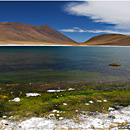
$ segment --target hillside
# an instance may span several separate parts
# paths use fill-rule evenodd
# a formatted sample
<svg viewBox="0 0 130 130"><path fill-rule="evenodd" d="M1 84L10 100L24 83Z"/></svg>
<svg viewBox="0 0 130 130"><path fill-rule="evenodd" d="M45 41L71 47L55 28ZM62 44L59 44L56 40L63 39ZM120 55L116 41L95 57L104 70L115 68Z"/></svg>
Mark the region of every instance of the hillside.
<svg viewBox="0 0 130 130"><path fill-rule="evenodd" d="M101 34L103 35L96 36L81 44L84 45L106 45L121 46L130 46L130 36L123 35L119 34Z"/></svg>
<svg viewBox="0 0 130 130"><path fill-rule="evenodd" d="M44 25L36 26L30 24L26 24L17 22L0 22L0 44L32 44L48 44L69 45L73 45L77 44L76 42L64 35L59 32L48 25Z"/></svg>

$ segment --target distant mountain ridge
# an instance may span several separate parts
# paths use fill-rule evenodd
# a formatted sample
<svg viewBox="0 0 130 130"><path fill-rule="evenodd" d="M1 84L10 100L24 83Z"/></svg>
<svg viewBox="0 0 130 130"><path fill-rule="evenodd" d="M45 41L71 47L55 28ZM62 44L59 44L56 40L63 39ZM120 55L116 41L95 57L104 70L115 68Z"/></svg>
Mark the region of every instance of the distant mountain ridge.
<svg viewBox="0 0 130 130"><path fill-rule="evenodd" d="M48 25L41 25L37 26L29 24L26 24L18 22L0 22L0 44L3 43L13 43L11 44L23 43L42 44L56 44L65 45L63 44L70 45L74 45L78 43L71 39L54 29Z"/></svg>
<svg viewBox="0 0 130 130"><path fill-rule="evenodd" d="M104 34L100 35L93 37L87 41L81 44L84 45L104 45L119 46L130 46L130 36L123 35L119 34Z"/></svg>
<svg viewBox="0 0 130 130"><path fill-rule="evenodd" d="M49 45L73 45L77 46L88 45L102 45L119 46L130 46L130 36L123 35L119 34L104 34L93 37L87 41L83 43L80 44L66 36L54 29L48 25L34 25L17 22L0 22L0 45L6 45L10 44L15 45L17 44L22 45L28 44L27 45Z"/></svg>

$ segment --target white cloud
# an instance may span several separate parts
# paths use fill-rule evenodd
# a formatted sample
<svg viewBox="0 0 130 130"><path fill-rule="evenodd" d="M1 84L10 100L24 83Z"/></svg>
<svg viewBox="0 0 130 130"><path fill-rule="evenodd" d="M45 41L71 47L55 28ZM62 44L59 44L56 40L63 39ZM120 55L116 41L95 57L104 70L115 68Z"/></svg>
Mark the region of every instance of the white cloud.
<svg viewBox="0 0 130 130"><path fill-rule="evenodd" d="M61 31L66 32L75 32L75 29L61 29Z"/></svg>
<svg viewBox="0 0 130 130"><path fill-rule="evenodd" d="M114 24L115 25L114 29L121 29L126 30L130 29L130 1L89 1L85 2L81 2L83 3L76 2L72 2L67 5L65 9L69 14L73 15L82 16L86 16L93 20L95 22L101 22L110 24Z"/></svg>
<svg viewBox="0 0 130 130"><path fill-rule="evenodd" d="M93 33L102 33L115 34L119 34L130 35L130 32L117 31L109 30L87 30L88 32Z"/></svg>
<svg viewBox="0 0 130 130"><path fill-rule="evenodd" d="M71 32L69 33L73 32L86 33L84 32L93 33L102 33L115 34L119 34L130 35L130 32L126 32L113 30L88 30L80 29L79 27L75 27L71 29L61 29L62 32Z"/></svg>
<svg viewBox="0 0 130 130"><path fill-rule="evenodd" d="M85 32L87 31L79 28L79 27L75 27L71 29L61 29L61 31L66 32Z"/></svg>

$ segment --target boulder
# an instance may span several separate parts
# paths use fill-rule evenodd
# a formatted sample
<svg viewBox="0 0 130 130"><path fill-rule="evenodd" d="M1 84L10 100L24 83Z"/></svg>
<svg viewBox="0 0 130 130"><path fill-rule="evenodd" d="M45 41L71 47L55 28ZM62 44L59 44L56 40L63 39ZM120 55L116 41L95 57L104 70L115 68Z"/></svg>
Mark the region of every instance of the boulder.
<svg viewBox="0 0 130 130"><path fill-rule="evenodd" d="M122 66L120 64L116 63L113 63L109 64L109 66Z"/></svg>

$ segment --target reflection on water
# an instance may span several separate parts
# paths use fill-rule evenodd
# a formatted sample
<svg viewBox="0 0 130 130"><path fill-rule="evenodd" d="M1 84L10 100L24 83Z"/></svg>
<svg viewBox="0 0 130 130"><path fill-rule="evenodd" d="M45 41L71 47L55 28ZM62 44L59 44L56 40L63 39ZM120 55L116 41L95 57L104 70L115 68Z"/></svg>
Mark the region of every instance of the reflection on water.
<svg viewBox="0 0 130 130"><path fill-rule="evenodd" d="M87 81L85 82L92 81L122 81L126 80L127 81L129 80L130 72L130 57L129 59L130 53L130 48L128 47L60 47L56 46L58 47L0 47L0 81L5 82L3 81L10 82L8 81L25 82L63 82L78 82ZM110 67L109 64L114 62L122 65L119 67Z"/></svg>

